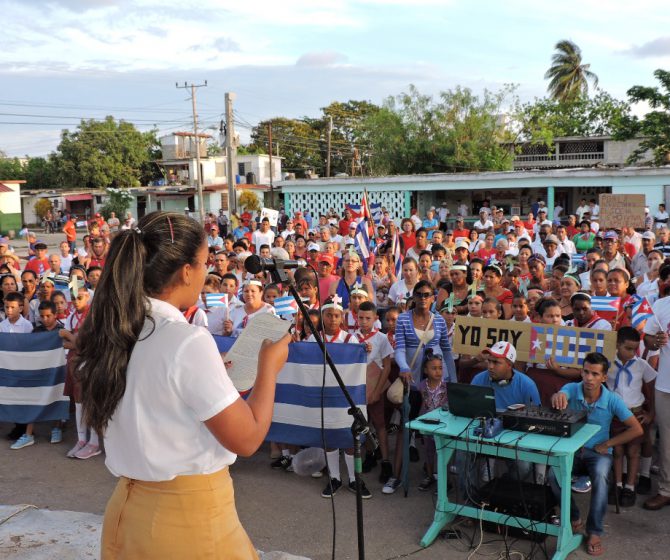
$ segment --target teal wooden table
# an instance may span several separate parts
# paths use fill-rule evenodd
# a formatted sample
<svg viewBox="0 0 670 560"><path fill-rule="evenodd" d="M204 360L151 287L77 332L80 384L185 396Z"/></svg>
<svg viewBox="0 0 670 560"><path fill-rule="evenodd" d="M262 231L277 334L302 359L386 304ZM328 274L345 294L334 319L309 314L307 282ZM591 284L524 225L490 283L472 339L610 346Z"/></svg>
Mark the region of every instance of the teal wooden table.
<svg viewBox="0 0 670 560"><path fill-rule="evenodd" d="M582 543L582 534L573 534L570 521L571 478L574 454L599 430L598 426L587 424L571 437L560 438L546 435L505 430L496 437L488 439L475 436L473 432L478 422L468 418L457 417L448 412L438 409L407 423L408 427L435 438L437 457L438 488L434 520L420 542L421 546L426 547L433 543L440 531L458 515L484 520L557 536L557 548L552 560L563 560ZM535 521L466 505L449 502L447 494L448 463L456 450L475 452L482 455L522 460L551 466L561 487L561 508L560 525ZM424 423L422 419L438 420L439 424Z"/></svg>

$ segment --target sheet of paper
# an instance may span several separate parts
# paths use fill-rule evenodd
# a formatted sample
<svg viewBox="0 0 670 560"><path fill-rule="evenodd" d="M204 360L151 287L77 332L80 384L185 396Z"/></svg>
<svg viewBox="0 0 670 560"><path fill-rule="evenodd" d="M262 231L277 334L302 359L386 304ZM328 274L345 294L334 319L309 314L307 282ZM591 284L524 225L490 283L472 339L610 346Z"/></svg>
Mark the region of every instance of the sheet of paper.
<svg viewBox="0 0 670 560"><path fill-rule="evenodd" d="M263 313L252 318L248 323L225 356L225 363L231 362L227 367L228 374L238 391L246 391L252 388L256 379L259 355L262 342L266 339L277 341L285 335L292 323L268 313Z"/></svg>

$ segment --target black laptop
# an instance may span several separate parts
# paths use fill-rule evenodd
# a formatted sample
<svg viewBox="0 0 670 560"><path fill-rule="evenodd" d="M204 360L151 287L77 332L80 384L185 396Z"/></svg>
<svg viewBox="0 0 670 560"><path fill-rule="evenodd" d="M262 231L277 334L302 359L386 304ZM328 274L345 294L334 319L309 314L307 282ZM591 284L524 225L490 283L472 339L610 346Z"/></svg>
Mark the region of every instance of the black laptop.
<svg viewBox="0 0 670 560"><path fill-rule="evenodd" d="M493 388L489 387L459 383L447 383L447 397L449 410L453 415L462 417L473 418L483 417L492 418L496 417L496 411L495 396Z"/></svg>

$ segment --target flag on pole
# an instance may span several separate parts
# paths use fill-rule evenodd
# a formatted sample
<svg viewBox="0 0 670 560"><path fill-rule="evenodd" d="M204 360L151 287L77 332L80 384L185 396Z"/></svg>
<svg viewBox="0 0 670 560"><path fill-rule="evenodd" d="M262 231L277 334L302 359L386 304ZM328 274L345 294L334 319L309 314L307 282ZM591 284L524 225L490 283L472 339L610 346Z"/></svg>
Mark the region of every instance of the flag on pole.
<svg viewBox="0 0 670 560"><path fill-rule="evenodd" d="M370 258L370 240L367 225L365 221L361 221L357 226L354 239L356 249L365 261Z"/></svg>
<svg viewBox="0 0 670 560"><path fill-rule="evenodd" d="M317 343L290 343L288 360L278 375L272 424L266 439L296 445L322 447L321 419L323 370L323 355ZM349 405L331 371L327 368L323 393L323 411L326 446L330 448L348 448L353 446L351 427L352 420L348 412ZM351 344L327 344L328 351L354 401L366 416L366 353L363 345Z"/></svg>
<svg viewBox="0 0 670 560"><path fill-rule="evenodd" d="M370 203L370 211L372 219L377 226L382 225L383 216L382 207L382 203Z"/></svg>
<svg viewBox="0 0 670 560"><path fill-rule="evenodd" d="M351 211L353 219L357 222L359 221L362 216L362 208L360 204L347 204L346 207L347 208Z"/></svg>
<svg viewBox="0 0 670 560"><path fill-rule="evenodd" d="M69 397L63 395L66 369L65 351L57 331L41 333L19 334L0 333L0 422L31 423L36 422L67 419L69 415Z"/></svg>
<svg viewBox="0 0 670 560"><path fill-rule="evenodd" d="M654 314L650 305L646 297L638 297L639 301L635 302L632 307L632 316L631 325L638 330L641 331L644 327L648 319L654 317Z"/></svg>
<svg viewBox="0 0 670 560"><path fill-rule="evenodd" d="M620 309L621 302L621 298L614 296L591 296L591 306L593 311L602 312L613 312L618 313Z"/></svg>
<svg viewBox="0 0 670 560"><path fill-rule="evenodd" d="M298 314L298 305L293 296L282 296L284 297L279 297L274 300L274 305L275 311L279 316L287 315Z"/></svg>
<svg viewBox="0 0 670 560"><path fill-rule="evenodd" d="M228 307L229 302L227 293L207 293L205 297L206 297L206 306L208 309L220 307Z"/></svg>
<svg viewBox="0 0 670 560"><path fill-rule="evenodd" d="M401 246L400 242L399 233L396 231L394 235L393 242L392 251L394 262L394 268L397 279L401 279L402 265L402 261Z"/></svg>

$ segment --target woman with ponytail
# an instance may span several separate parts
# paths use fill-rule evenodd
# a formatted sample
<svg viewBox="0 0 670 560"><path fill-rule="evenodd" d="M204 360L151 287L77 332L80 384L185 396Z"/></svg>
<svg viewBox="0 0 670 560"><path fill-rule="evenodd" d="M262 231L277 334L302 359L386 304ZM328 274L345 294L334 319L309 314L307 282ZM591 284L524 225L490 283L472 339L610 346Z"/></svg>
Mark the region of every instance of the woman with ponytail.
<svg viewBox="0 0 670 560"><path fill-rule="evenodd" d="M271 421L277 373L287 359L289 335L273 345L265 342L260 352L258 374L253 391L246 401L241 399L228 376L214 341L206 329L189 324L181 313L196 303L205 281L208 249L204 230L196 221L177 213L153 212L141 219L135 228L119 232L113 239L93 303L76 341L79 357L76 370L82 386L83 414L88 424L104 436L107 468L120 479L104 514L101 557L105 560L123 559L217 558L256 559L256 551L237 517L228 466L234 462L237 454L252 455L262 443Z"/></svg>

